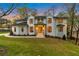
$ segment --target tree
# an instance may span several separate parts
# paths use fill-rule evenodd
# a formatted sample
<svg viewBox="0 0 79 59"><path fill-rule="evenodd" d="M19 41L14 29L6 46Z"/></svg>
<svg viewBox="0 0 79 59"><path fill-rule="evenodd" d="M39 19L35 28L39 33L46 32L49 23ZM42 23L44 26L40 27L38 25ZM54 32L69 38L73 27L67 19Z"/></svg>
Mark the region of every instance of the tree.
<svg viewBox="0 0 79 59"><path fill-rule="evenodd" d="M20 13L22 17L25 17L26 15L25 11L26 13L26 8L18 8L18 12Z"/></svg>
<svg viewBox="0 0 79 59"><path fill-rule="evenodd" d="M16 4L9 4L11 5L7 8L6 12L4 8L0 8L0 13L1 11L0 16L0 23L2 27L3 21L5 24L6 19L4 19L2 20L3 17L9 15L11 12L12 14L12 11L16 8Z"/></svg>
<svg viewBox="0 0 79 59"><path fill-rule="evenodd" d="M38 15L37 14L37 9L31 9L31 14L34 16Z"/></svg>
<svg viewBox="0 0 79 59"><path fill-rule="evenodd" d="M52 14L50 15L55 16L56 12L56 8L54 7L50 7L50 9L49 7L45 13L44 11L44 15L48 16L46 15L50 14Z"/></svg>
<svg viewBox="0 0 79 59"><path fill-rule="evenodd" d="M57 15L57 17L66 17L67 16L66 13L62 12L59 12Z"/></svg>
<svg viewBox="0 0 79 59"><path fill-rule="evenodd" d="M25 4L24 2L23 7L21 7L17 8L18 13L20 14L22 18L26 18L24 17L28 16L28 13L30 9L26 6L29 4Z"/></svg>
<svg viewBox="0 0 79 59"><path fill-rule="evenodd" d="M2 13L0 14L0 18L4 16L6 16L10 14L16 7L15 4L11 4L10 8L9 6L8 8L5 12L3 8L0 8L0 9Z"/></svg>
<svg viewBox="0 0 79 59"><path fill-rule="evenodd" d="M67 17L68 18L67 23L67 33L71 35L67 35L72 39L72 37L73 33L72 35L73 31L74 27L73 29L74 26L76 17L78 4L74 3L67 3L69 4L64 4L63 10L64 9L66 9L62 12L58 12L60 13L56 16L63 17Z"/></svg>
<svg viewBox="0 0 79 59"><path fill-rule="evenodd" d="M79 37L78 39L79 33L79 17L77 15L74 21L74 26L73 26L76 32L76 39L75 44L78 44L78 41Z"/></svg>
<svg viewBox="0 0 79 59"><path fill-rule="evenodd" d="M66 4L67 11L66 11L68 15L68 21L70 25L70 38L72 38L72 34L73 30L74 21L76 13L76 3L72 3L70 4Z"/></svg>

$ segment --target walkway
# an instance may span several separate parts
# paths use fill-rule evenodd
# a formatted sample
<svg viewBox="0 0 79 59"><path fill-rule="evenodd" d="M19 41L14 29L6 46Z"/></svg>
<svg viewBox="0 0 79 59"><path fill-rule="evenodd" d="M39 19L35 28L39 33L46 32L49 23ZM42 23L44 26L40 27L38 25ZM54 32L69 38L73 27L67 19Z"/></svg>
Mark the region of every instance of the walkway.
<svg viewBox="0 0 79 59"><path fill-rule="evenodd" d="M38 33L36 37L39 38L45 38L44 34L42 33Z"/></svg>
<svg viewBox="0 0 79 59"><path fill-rule="evenodd" d="M2 33L4 34L0 34L0 36L2 36L14 38L44 38L46 37L42 37L38 36L40 37L36 36L10 36L9 33Z"/></svg>

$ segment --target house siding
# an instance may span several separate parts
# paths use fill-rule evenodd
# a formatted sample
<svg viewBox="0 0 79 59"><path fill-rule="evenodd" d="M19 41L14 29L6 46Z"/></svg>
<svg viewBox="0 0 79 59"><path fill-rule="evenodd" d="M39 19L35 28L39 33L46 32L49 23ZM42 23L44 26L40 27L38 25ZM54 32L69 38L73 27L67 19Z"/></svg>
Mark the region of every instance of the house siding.
<svg viewBox="0 0 79 59"><path fill-rule="evenodd" d="M27 26L12 26L12 31L14 35L27 35ZM14 31L14 28L16 28L16 31ZM21 29L23 28L23 33Z"/></svg>
<svg viewBox="0 0 79 59"><path fill-rule="evenodd" d="M67 20L65 19L64 18L63 23L60 24L64 25L63 30L63 32L60 32L59 33L58 28L56 25L59 23L55 22L55 36L57 37L61 37L62 38L64 34L67 38Z"/></svg>
<svg viewBox="0 0 79 59"><path fill-rule="evenodd" d="M20 31L19 30L20 35L27 35L27 26L26 26L19 27ZM23 32L22 30L23 27Z"/></svg>
<svg viewBox="0 0 79 59"><path fill-rule="evenodd" d="M48 30L46 35L53 36L55 36L55 30L54 32L55 27L54 24L54 20L52 16L48 16L47 19L47 27L46 25L47 29L49 25L50 26L52 27L52 32L48 32ZM48 18L52 18L52 23L49 24L48 22Z"/></svg>
<svg viewBox="0 0 79 59"><path fill-rule="evenodd" d="M31 35L35 35L35 30L34 26L35 20L34 22L35 18L32 16L31 15L28 19L28 26L29 24L28 30L28 34ZM29 23L30 19L33 19L33 23L31 24ZM30 32L30 27L33 27L33 32Z"/></svg>
<svg viewBox="0 0 79 59"><path fill-rule="evenodd" d="M57 24L60 24L58 23L56 21L52 16L47 16L47 18L45 20L44 18L42 22L47 25L45 25L45 30L42 32L44 32L44 36L45 35L56 37L63 37L64 34L67 38L67 19L63 19L63 23L60 23L63 24L64 25L63 30L63 32L59 32L57 26ZM35 28L35 24L39 23L38 22L38 19L34 19L36 18L33 16L29 16L27 20L28 28L25 24L25 26L20 26L15 25L17 26L12 26L12 31L14 35L36 35L36 31L37 32ZM52 32L48 32L48 26L51 26L52 28ZM48 23L48 18L52 18L52 23ZM29 22L30 19L33 19L33 23L31 25ZM33 27L33 32L30 32L30 27ZM21 28L23 27L24 31L22 33ZM16 27L16 32L14 31L14 27Z"/></svg>
<svg viewBox="0 0 79 59"><path fill-rule="evenodd" d="M12 31L14 35L19 35L20 33L19 32L20 30L18 26L12 26ZM16 28L16 31L14 31L14 28Z"/></svg>

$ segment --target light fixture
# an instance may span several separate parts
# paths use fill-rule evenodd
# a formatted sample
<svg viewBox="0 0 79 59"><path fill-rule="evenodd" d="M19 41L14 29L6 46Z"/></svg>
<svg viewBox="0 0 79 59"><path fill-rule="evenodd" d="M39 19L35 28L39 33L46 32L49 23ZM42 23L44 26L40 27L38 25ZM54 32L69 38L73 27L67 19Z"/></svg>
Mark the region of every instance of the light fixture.
<svg viewBox="0 0 79 59"><path fill-rule="evenodd" d="M43 31L45 29L43 26Z"/></svg>
<svg viewBox="0 0 79 59"><path fill-rule="evenodd" d="M38 27L36 27L36 30L38 30Z"/></svg>

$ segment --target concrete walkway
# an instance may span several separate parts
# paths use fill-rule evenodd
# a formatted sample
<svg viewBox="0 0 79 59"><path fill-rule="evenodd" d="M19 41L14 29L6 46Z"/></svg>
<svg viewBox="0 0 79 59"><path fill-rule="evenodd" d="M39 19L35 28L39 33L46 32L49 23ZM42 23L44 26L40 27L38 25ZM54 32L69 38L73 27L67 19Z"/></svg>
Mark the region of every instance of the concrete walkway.
<svg viewBox="0 0 79 59"><path fill-rule="evenodd" d="M4 34L0 34L0 36L2 36L14 38L44 38L46 37L42 37L32 36L10 36L9 33L2 33Z"/></svg>
<svg viewBox="0 0 79 59"><path fill-rule="evenodd" d="M4 33L0 34L0 36L8 36L10 34L8 33Z"/></svg>
<svg viewBox="0 0 79 59"><path fill-rule="evenodd" d="M44 34L42 33L38 33L36 37L39 38L45 38Z"/></svg>

